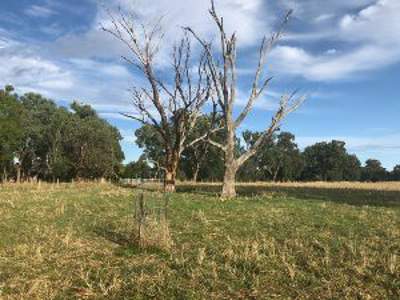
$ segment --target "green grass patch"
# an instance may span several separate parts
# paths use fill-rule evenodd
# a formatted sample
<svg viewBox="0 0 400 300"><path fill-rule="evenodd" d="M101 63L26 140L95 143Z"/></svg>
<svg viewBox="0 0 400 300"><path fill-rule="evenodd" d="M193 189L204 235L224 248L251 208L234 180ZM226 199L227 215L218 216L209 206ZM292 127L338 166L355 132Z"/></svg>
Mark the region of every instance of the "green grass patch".
<svg viewBox="0 0 400 300"><path fill-rule="evenodd" d="M360 194L344 196L321 197L312 193L297 195L286 190L262 191L256 188L234 200L222 202L211 192L183 190L171 196L169 206L169 220L173 243L171 250L158 249L154 247L140 249L132 243L134 197L140 191L108 185L80 184L52 185L0 186L0 299L191 299L400 299L400 206L393 201L393 205L377 205L375 198L372 204ZM150 204L161 196L155 191L145 193L145 198Z"/></svg>

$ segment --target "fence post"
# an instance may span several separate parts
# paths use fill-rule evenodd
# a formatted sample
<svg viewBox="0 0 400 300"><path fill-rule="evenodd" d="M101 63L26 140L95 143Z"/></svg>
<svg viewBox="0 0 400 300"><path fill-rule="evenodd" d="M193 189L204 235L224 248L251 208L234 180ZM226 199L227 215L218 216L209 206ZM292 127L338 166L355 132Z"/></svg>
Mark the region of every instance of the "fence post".
<svg viewBox="0 0 400 300"><path fill-rule="evenodd" d="M141 192L138 197L135 198L135 221L137 228L137 232L136 241L140 248L142 246L142 242L141 241L143 237L142 236L143 227L145 220L145 216L146 212L145 211L144 198L144 194L145 193Z"/></svg>

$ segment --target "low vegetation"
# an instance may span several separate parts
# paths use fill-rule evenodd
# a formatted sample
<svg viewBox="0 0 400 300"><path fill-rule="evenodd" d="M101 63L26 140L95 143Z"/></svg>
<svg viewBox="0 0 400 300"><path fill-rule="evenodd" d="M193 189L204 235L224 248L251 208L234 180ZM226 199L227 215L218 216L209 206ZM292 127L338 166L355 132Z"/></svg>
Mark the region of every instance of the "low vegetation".
<svg viewBox="0 0 400 300"><path fill-rule="evenodd" d="M148 246L139 248L132 237L134 230L134 202L143 191L104 184L43 184L0 185L0 298L9 299L95 299L147 298L168 299L258 299L263 298L296 299L398 299L400 294L400 202L395 202L395 196L388 202L373 202L374 193L390 192L400 196L399 187L387 183L386 191L379 190L374 184L369 190L367 185L340 189L335 184L330 187L321 184L320 189L309 185L295 186L299 192L303 188L316 189L315 194L296 196L289 185L256 185L238 186L239 197L235 201L220 202L211 186L196 186L196 194L190 185L178 185L178 193L170 195L168 215L169 231L172 241L169 247ZM150 206L161 197L159 192L148 190L143 192L145 201ZM340 202L328 197L342 190L346 191ZM321 189L331 191L321 195ZM362 195L364 202L356 201Z"/></svg>

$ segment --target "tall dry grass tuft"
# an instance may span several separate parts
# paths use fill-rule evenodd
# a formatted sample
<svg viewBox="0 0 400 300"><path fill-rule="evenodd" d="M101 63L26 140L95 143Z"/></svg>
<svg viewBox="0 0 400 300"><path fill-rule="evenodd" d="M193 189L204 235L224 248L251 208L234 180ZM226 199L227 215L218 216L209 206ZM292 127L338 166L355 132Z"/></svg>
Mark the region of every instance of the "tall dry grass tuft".
<svg viewBox="0 0 400 300"><path fill-rule="evenodd" d="M168 207L169 197L167 193L162 196L151 199L153 206L151 207L147 202L149 196L142 192L135 197L134 204L135 211L134 214L134 222L133 239L134 243L140 247L140 248L153 247L159 248L165 250L169 250L173 244L168 222Z"/></svg>

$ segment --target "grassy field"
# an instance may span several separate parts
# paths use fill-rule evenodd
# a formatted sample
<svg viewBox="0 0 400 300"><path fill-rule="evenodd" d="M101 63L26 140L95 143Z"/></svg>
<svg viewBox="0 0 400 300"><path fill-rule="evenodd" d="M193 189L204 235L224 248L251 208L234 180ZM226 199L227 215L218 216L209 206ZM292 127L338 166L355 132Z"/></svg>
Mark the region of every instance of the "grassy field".
<svg viewBox="0 0 400 300"><path fill-rule="evenodd" d="M133 201L140 191L104 184L77 184L0 186L0 299L224 299L400 299L400 188L360 188L337 186L242 185L239 189L241 197L232 201L220 202L216 196L218 185L179 185L179 192L170 197L169 220L173 245L168 249L153 247L140 249L131 242L133 223ZM151 203L161 196L155 191L145 191L145 200Z"/></svg>

